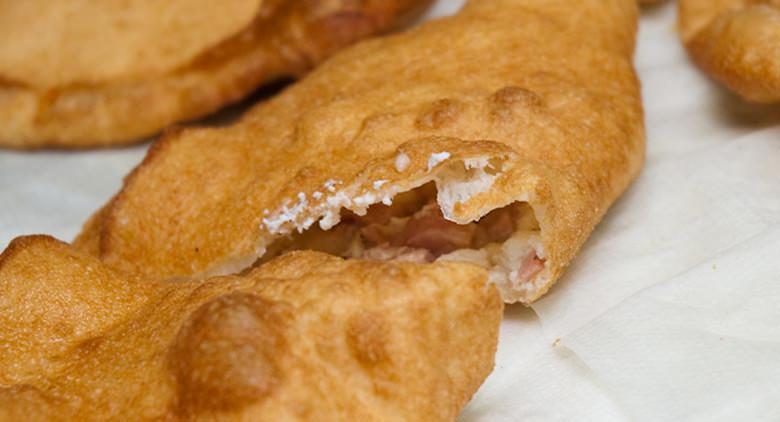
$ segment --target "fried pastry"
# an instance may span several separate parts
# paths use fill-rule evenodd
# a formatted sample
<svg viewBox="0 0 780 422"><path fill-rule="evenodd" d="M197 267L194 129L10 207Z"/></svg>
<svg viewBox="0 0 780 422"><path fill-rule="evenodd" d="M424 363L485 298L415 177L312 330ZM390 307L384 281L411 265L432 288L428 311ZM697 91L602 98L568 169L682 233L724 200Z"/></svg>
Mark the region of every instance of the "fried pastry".
<svg viewBox="0 0 780 422"><path fill-rule="evenodd" d="M220 277L200 282L143 280L123 277L95 259L47 236L32 236L14 240L0 259L0 420L323 420L452 421L492 369L503 305L495 287L486 284L487 272L469 264L445 263L429 265L348 260L313 252L294 252L241 276Z"/></svg>
<svg viewBox="0 0 780 422"><path fill-rule="evenodd" d="M632 64L638 6L635 0L586 0L574 8L564 0L471 0L457 16L436 20L403 34L364 42L339 54L273 100L256 106L232 127L171 131L158 142L125 182L123 189L88 223L75 243L122 272L160 277L196 277L237 272L289 250L311 249L351 258L414 260L464 260L487 267L507 302L529 303L542 295L562 273L605 212L639 172L644 156L644 129L639 86Z"/></svg>
<svg viewBox="0 0 780 422"><path fill-rule="evenodd" d="M708 74L748 101L760 103L768 103L780 101L780 0L679 0L679 28L682 39L694 61Z"/></svg>
<svg viewBox="0 0 780 422"><path fill-rule="evenodd" d="M337 50L361 38L386 30L423 10L430 1L405 0L329 1L288 0L228 0L217 2L205 0L131 0L122 2L93 0L0 0L0 122L0 145L23 148L46 146L79 147L128 143L153 134L169 124L202 116L242 97L264 82L285 77L298 77Z"/></svg>

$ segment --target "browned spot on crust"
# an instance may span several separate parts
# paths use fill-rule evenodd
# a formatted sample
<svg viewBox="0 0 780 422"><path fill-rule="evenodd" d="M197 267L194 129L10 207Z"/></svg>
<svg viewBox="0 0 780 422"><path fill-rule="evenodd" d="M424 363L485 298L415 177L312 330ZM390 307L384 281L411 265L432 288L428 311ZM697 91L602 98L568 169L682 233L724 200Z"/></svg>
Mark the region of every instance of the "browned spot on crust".
<svg viewBox="0 0 780 422"><path fill-rule="evenodd" d="M275 361L277 357L284 354L286 346L282 332L283 320L283 309L278 305L251 294L233 293L213 300L199 307L182 328L174 342L169 362L177 379L180 400L179 404L181 409L224 410L240 408L267 396L281 380Z"/></svg>
<svg viewBox="0 0 780 422"><path fill-rule="evenodd" d="M388 359L388 355L385 349L387 330L386 324L381 315L369 312L365 312L352 316L348 322L347 335L349 344L351 349L358 360L362 365L369 368L375 366Z"/></svg>
<svg viewBox="0 0 780 422"><path fill-rule="evenodd" d="M493 117L499 120L506 120L515 112L526 109L532 109L544 107L544 103L541 97L532 91L523 88L512 86L508 86L499 90L491 96L490 100L492 108L492 113Z"/></svg>
<svg viewBox="0 0 780 422"><path fill-rule="evenodd" d="M460 112L462 105L457 100L449 99L441 99L434 102L424 111L419 115L415 123L416 128L423 130L432 130L442 128L456 121Z"/></svg>

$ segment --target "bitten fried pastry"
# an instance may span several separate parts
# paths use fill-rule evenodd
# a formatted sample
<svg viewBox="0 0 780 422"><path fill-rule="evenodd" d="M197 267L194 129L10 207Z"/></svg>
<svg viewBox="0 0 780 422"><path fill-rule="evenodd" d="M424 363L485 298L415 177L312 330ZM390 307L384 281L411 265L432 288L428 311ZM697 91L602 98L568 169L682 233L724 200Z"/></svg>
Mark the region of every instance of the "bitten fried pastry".
<svg viewBox="0 0 780 422"><path fill-rule="evenodd" d="M682 39L694 61L708 74L748 101L760 103L768 103L780 101L780 0L679 0L679 28Z"/></svg>
<svg viewBox="0 0 780 422"><path fill-rule="evenodd" d="M159 282L122 277L95 260L48 236L17 238L0 257L0 420L311 420L452 421L492 369L502 308L499 292L487 283L485 270L466 264L444 263L432 265L351 261L314 252L298 252L279 258L243 276L222 277L199 282Z"/></svg>
<svg viewBox="0 0 780 422"><path fill-rule="evenodd" d="M635 0L583 0L576 9L564 0L473 0L456 16L431 22L404 34L364 42L341 53L277 97L252 109L235 126L213 129L189 129L169 133L151 149L142 164L127 178L123 188L85 227L76 244L122 272L167 277L235 273L288 250L311 249L347 257L381 260L464 260L487 267L507 302L530 302L541 296L558 279L604 213L640 170L645 146L639 86L632 64L638 5Z"/></svg>
<svg viewBox="0 0 780 422"><path fill-rule="evenodd" d="M169 124L202 116L240 98L261 84L277 78L299 76L337 50L361 38L386 30L423 10L430 1L403 0L331 1L284 0L228 0L216 2L204 0L135 0L123 1L79 0L63 1L41 0L0 0L0 122L0 146L26 148L46 146L77 147L120 144L135 141L155 133Z"/></svg>

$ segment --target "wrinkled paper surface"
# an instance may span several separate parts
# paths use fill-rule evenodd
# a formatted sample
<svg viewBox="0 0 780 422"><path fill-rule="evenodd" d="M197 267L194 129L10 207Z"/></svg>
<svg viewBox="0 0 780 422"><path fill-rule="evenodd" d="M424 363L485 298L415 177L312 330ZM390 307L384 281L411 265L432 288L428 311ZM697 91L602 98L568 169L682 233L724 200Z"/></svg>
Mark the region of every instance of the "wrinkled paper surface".
<svg viewBox="0 0 780 422"><path fill-rule="evenodd" d="M529 309L516 304L506 309L495 370L463 413L462 421L625 421L693 421L780 421L780 106L748 106L715 85L690 64L674 32L674 4L644 9L636 61L643 85L648 135L647 161L641 177L613 207L592 236L569 271L550 294ZM142 159L148 144L128 148L77 152L47 151L28 153L0 151L0 248L20 234L45 233L70 241L88 216L119 188L122 177ZM464 0L440 0L428 16L454 13Z"/></svg>

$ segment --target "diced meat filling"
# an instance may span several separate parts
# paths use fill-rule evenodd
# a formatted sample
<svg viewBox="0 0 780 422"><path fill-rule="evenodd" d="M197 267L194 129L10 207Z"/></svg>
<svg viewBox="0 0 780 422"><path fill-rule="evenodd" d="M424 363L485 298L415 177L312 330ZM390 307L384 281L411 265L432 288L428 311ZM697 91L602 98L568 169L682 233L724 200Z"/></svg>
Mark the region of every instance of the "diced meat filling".
<svg viewBox="0 0 780 422"><path fill-rule="evenodd" d="M471 244L474 236L475 228L474 224L464 225L459 225L444 219L438 206L434 203L429 203L410 217L406 218L396 218L392 224L373 223L365 226L360 230L361 235L372 244L385 248L390 247L397 247L427 250L431 257L431 261L437 257L458 249L468 248Z"/></svg>
<svg viewBox="0 0 780 422"><path fill-rule="evenodd" d="M348 249L344 257L386 261L391 260L414 262L432 262L441 256L461 249L478 249L488 244L503 242L511 236L517 228L515 214L519 211L508 208L492 212L478 222L462 225L446 220L436 202L432 200L410 216L406 217L394 217L389 207L371 208L365 216L350 215L347 219L347 223L358 227L359 236L362 240L361 247ZM518 280L530 280L537 276L544 268L544 262L536 256L535 252L531 251L519 261L519 267L515 269Z"/></svg>
<svg viewBox="0 0 780 422"><path fill-rule="evenodd" d="M526 204L514 204L491 212L478 221L467 224L458 224L445 219L435 199L435 188L427 185L413 191L400 194L391 206L377 204L369 207L365 215L360 216L348 211L343 211L341 222L331 230L312 229L292 239L286 239L275 244L266 252L265 260L290 249L311 249L351 258L385 261L392 260L423 263L432 262L443 255L466 249L479 249L491 244L500 244L508 239L518 230L538 230L537 224ZM513 268L520 280L531 280L544 269L544 262L532 251L519 262L519 268Z"/></svg>
<svg viewBox="0 0 780 422"><path fill-rule="evenodd" d="M520 267L518 270L518 280L530 280L537 276L544 268L544 261L538 258L535 253L531 252L521 261Z"/></svg>

